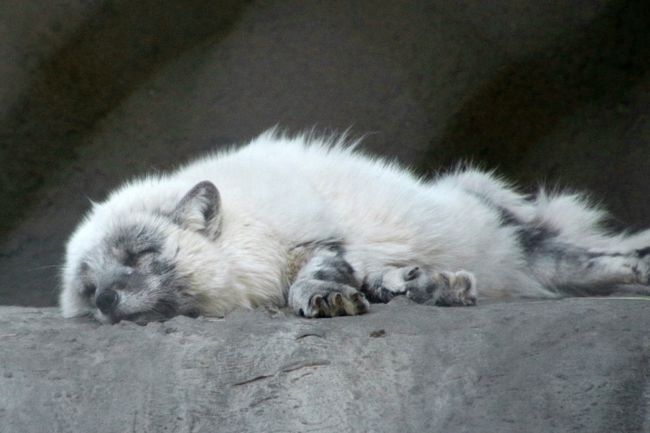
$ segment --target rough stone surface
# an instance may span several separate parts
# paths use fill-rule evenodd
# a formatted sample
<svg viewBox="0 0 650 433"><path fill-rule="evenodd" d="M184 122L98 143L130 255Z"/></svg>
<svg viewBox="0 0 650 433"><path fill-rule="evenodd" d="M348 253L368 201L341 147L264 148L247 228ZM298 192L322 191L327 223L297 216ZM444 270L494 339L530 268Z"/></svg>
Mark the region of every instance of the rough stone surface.
<svg viewBox="0 0 650 433"><path fill-rule="evenodd" d="M179 318L142 327L127 322L111 326L80 320L63 320L54 309L0 307L0 432L276 432L518 432L541 433L564 432L650 432L650 301L625 299L587 299L482 305L475 308L442 308L417 305L400 298L387 305L373 305L370 315L312 320L262 311L236 312L221 320Z"/></svg>

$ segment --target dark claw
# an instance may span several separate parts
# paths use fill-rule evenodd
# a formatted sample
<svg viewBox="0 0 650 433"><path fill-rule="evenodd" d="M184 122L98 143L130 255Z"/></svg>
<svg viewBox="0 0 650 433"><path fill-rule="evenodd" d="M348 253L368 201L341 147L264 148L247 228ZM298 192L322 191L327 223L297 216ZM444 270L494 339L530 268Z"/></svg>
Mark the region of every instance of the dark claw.
<svg viewBox="0 0 650 433"><path fill-rule="evenodd" d="M419 267L415 267L410 270L407 273L404 277L405 281L410 281L415 279L419 277L421 273L420 269Z"/></svg>
<svg viewBox="0 0 650 433"><path fill-rule="evenodd" d="M343 296L341 293L336 292L329 294L327 299L330 309L330 315L335 316L346 315L345 306Z"/></svg>

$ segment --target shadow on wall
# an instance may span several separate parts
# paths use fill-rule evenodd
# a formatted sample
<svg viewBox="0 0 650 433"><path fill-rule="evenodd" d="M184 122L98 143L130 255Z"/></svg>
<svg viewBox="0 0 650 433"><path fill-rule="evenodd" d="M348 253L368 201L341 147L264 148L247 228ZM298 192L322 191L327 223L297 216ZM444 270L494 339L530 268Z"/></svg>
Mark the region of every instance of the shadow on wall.
<svg viewBox="0 0 650 433"><path fill-rule="evenodd" d="M96 122L113 108L160 66L173 57L210 37L219 38L226 34L239 16L247 2L240 0L138 1L114 0L105 2L94 18L89 19L65 45L39 68L29 91L0 124L0 207L0 239L4 236L25 212L33 193L42 185L48 174L74 155L75 148Z"/></svg>
<svg viewBox="0 0 650 433"><path fill-rule="evenodd" d="M644 0L614 2L603 15L554 51L529 54L527 59L503 67L496 76L468 98L449 124L440 142L431 144L427 157L419 169L426 174L436 168L449 166L460 159L474 161L489 167L499 167L501 172L528 185L539 179L540 174L528 167L524 170L521 164L528 152L562 120L587 103L603 102L609 98L620 98L641 79L645 77L650 68L650 9Z"/></svg>

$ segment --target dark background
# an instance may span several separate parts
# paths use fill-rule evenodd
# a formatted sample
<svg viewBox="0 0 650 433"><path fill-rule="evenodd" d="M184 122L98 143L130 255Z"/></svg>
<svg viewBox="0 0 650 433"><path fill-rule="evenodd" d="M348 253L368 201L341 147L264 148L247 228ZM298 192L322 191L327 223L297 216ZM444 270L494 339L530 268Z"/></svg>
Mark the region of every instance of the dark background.
<svg viewBox="0 0 650 433"><path fill-rule="evenodd" d="M498 169L528 189L542 183L586 191L612 211L615 225L639 228L650 222L647 170L650 166L650 10L646 1L582 0L350 1L281 1L189 0L185 1L67 0L0 1L0 304L54 305L64 242L91 200L100 200L124 179L144 171L169 168L216 146L248 140L276 123L294 132L313 127L323 131L351 129L352 134L366 134L365 149L396 158L425 174L467 158Z"/></svg>

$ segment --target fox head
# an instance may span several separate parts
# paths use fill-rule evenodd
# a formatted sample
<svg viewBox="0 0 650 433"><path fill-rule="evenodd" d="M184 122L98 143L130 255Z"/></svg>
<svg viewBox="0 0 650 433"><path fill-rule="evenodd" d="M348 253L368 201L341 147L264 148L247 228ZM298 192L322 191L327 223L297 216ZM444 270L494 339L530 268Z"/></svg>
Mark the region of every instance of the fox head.
<svg viewBox="0 0 650 433"><path fill-rule="evenodd" d="M220 259L218 244L222 226L222 214L220 193L213 183L205 180L193 186L162 191L155 188L156 179L150 179L128 186L114 194L104 203L95 204L67 244L60 299L61 310L65 317L91 315L104 323L114 323L124 319L142 323L166 319L178 315L196 316L202 313L201 307L204 303L199 286L205 282L197 282L206 271L225 264ZM227 272L212 273L203 276L210 279L212 285L227 285ZM213 281L221 277L225 281Z"/></svg>

